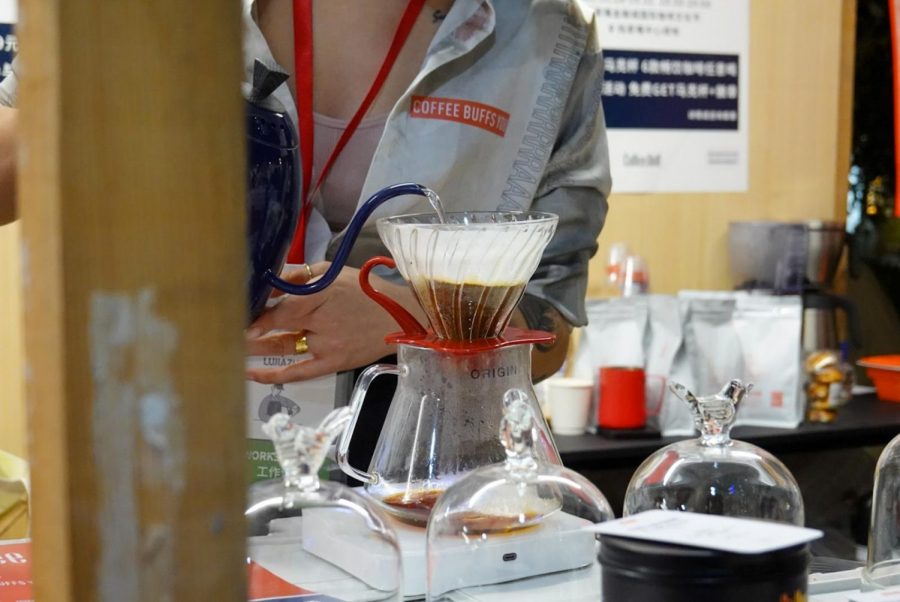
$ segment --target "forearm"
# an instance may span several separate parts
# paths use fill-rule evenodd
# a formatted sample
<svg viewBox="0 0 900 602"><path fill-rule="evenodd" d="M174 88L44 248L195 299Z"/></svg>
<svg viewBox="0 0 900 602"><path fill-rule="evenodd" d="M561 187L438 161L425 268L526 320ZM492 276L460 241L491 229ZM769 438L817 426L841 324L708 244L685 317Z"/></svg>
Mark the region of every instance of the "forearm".
<svg viewBox="0 0 900 602"><path fill-rule="evenodd" d="M547 331L556 335L556 340L552 343L535 345L532 354L532 377L535 383L553 375L562 367L567 355L570 335L572 327L553 306L536 297L525 295L510 320L511 326Z"/></svg>
<svg viewBox="0 0 900 602"><path fill-rule="evenodd" d="M0 225L16 220L16 128L17 110L0 106Z"/></svg>

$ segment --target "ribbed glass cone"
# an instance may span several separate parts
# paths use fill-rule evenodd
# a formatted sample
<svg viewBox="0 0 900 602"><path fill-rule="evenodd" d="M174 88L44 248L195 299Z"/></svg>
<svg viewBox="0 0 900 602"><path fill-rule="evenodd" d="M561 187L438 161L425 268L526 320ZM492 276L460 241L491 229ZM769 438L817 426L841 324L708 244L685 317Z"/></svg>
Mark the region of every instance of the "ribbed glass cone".
<svg viewBox="0 0 900 602"><path fill-rule="evenodd" d="M552 214L536 212L466 212L446 214L443 224L434 213L383 218L377 221L377 228L382 240L392 255L402 276L409 282L418 301L425 311L432 330L441 339L471 341L499 336L505 327L556 228L558 217Z"/></svg>

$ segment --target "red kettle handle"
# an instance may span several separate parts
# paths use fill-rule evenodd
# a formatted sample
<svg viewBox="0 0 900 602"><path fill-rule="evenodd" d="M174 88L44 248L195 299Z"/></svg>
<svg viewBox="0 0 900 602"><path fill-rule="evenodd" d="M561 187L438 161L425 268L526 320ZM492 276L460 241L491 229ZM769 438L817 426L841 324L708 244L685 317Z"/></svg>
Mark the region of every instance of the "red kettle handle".
<svg viewBox="0 0 900 602"><path fill-rule="evenodd" d="M364 293L376 302L389 313L408 336L425 336L428 332L409 312L398 303L384 294L374 289L369 280L369 274L374 267L383 265L395 270L396 265L393 259L383 256L376 256L365 262L360 270L359 279L360 285Z"/></svg>

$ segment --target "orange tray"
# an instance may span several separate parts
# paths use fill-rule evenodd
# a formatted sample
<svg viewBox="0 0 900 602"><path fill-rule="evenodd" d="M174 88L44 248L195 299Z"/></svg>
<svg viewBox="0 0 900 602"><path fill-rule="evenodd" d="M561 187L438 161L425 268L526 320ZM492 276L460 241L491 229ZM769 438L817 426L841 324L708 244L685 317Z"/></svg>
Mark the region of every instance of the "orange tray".
<svg viewBox="0 0 900 602"><path fill-rule="evenodd" d="M872 356L860 359L857 364L866 369L867 374L872 381L876 389L876 395L880 400L900 402L900 354L895 355L888 355Z"/></svg>

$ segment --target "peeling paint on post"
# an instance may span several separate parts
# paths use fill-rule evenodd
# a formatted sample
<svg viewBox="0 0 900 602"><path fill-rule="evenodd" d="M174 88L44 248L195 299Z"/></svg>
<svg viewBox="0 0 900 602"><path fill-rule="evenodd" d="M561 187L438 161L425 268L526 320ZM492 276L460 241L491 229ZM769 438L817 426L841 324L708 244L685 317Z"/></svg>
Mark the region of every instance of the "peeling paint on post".
<svg viewBox="0 0 900 602"><path fill-rule="evenodd" d="M153 290L143 290L134 295L123 293L93 293L90 307L90 347L94 397L92 423L99 498L96 519L99 528L100 550L97 579L101 601L147 599L148 592L154 592L153 599L162 601L174 599L174 589L177 504L185 483L184 472L185 443L179 401L173 382L171 363L178 339L175 326L153 313L154 296ZM153 503L141 508L141 492L150 492Z"/></svg>

